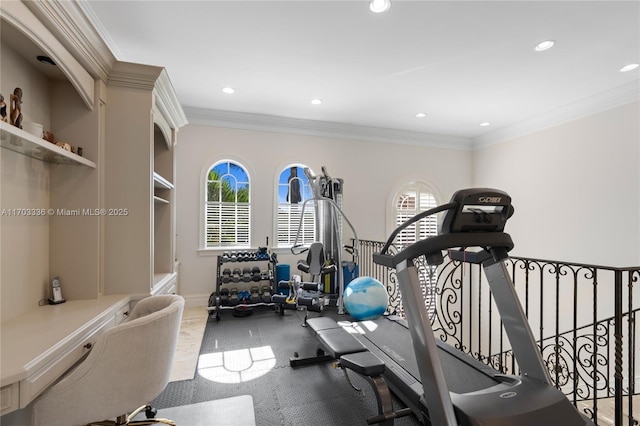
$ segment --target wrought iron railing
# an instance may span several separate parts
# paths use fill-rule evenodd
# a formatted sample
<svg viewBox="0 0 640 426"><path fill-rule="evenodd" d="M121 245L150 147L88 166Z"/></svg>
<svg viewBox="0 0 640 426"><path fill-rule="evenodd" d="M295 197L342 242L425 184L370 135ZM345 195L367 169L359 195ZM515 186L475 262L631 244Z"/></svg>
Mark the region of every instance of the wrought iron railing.
<svg viewBox="0 0 640 426"><path fill-rule="evenodd" d="M607 424L607 417L617 426L638 425L640 420L640 403L632 397L640 393L636 380L640 377L637 360L640 349L640 328L636 327L640 306L640 267L620 268L527 258L511 257L506 263L553 382L568 398L597 424ZM425 297L425 307L430 311L435 336L504 373L517 373L518 368L481 267L447 258L437 269L419 258L416 262ZM402 302L394 270L373 263L372 254L380 250L385 243L360 239L360 275L374 276L385 285L389 294L388 313L403 316Z"/></svg>

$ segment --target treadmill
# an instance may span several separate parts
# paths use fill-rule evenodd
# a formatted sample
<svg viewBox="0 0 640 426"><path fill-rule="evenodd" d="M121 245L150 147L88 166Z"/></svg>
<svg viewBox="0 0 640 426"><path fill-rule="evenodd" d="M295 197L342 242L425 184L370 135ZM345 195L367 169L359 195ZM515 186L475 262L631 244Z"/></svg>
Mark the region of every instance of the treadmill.
<svg viewBox="0 0 640 426"><path fill-rule="evenodd" d="M472 188L456 192L449 203L421 213L408 220L393 232L380 252L373 255L375 263L396 269L397 276L407 320L392 316L374 320L375 327L368 327L366 322L358 323L361 334L354 334L367 348L385 362L386 369L384 377L392 391L426 424L437 426L591 426L595 424L574 407L562 392L553 386L507 270L503 262L513 247L511 236L503 231L506 221L513 213L510 196L502 191L486 188ZM521 375L505 375L443 342L436 341L425 305L414 260L423 255L430 265L442 264L444 250L458 254L457 259L473 260L482 265L520 370ZM395 254L390 254L389 249L399 232L422 218L444 211L440 234L417 242Z"/></svg>

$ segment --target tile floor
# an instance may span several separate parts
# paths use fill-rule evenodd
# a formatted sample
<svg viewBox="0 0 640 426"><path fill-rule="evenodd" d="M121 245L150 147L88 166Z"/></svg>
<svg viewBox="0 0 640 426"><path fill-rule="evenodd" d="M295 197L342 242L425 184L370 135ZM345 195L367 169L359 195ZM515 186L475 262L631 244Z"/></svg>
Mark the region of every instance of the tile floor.
<svg viewBox="0 0 640 426"><path fill-rule="evenodd" d="M189 380L193 379L195 374L203 336L208 318L208 312L206 307L195 307L185 308L181 325L180 333L176 350L170 381L176 381Z"/></svg>

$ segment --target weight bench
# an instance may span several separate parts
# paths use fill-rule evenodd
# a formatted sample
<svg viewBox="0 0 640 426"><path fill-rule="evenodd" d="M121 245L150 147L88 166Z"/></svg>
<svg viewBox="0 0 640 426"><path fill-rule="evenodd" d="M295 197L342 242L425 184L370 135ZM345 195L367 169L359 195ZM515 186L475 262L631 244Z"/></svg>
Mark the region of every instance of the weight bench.
<svg viewBox="0 0 640 426"><path fill-rule="evenodd" d="M318 340L318 347L315 356L303 358L299 357L297 353L290 360L290 366L295 367L333 361L343 370L351 386L358 390L350 381L346 369L352 370L367 379L375 392L378 408L378 415L367 419L367 424L379 424L385 426L392 426L395 418L411 414L411 409L405 409L394 411L391 393L382 375L385 370L385 364L374 354L368 351L366 347L350 333L342 327L333 319L326 317L317 317L306 320L306 325L314 331Z"/></svg>

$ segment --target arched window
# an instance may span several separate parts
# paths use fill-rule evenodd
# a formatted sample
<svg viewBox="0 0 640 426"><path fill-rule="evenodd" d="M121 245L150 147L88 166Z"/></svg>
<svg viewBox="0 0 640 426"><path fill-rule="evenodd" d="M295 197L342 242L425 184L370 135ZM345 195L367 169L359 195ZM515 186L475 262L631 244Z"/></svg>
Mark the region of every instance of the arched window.
<svg viewBox="0 0 640 426"><path fill-rule="evenodd" d="M205 228L205 248L232 247L250 247L250 179L245 167L238 163L230 160L216 162L209 170L206 177Z"/></svg>
<svg viewBox="0 0 640 426"><path fill-rule="evenodd" d="M393 201L393 208L394 228L419 213L437 206L435 198L431 191L425 184L417 182L413 182L402 187L396 194ZM395 240L395 244L400 248L405 247L417 241L437 234L437 216L429 216L409 226L400 233Z"/></svg>
<svg viewBox="0 0 640 426"><path fill-rule="evenodd" d="M426 184L419 182L412 182L403 186L395 193L391 207L393 224L392 228L394 229L417 214L437 206L436 200L431 190ZM420 240L437 235L437 216L432 215L415 222L399 233L394 241L394 245L400 250ZM425 306L431 318L435 315L436 305L437 265L428 265L424 259L415 260L420 283L425 300ZM401 316L405 316L401 301L395 308L396 313Z"/></svg>
<svg viewBox="0 0 640 426"><path fill-rule="evenodd" d="M297 245L306 246L315 241L316 226L315 221L315 209L313 201L307 202L304 209L304 216L301 221L302 208L305 201L313 197L308 178L304 172L306 166L302 164L291 164L283 169L278 175L276 211L276 247L293 247L299 228L300 230Z"/></svg>

